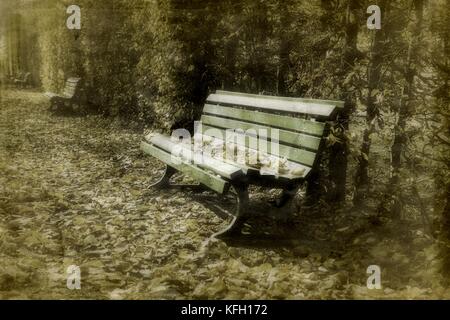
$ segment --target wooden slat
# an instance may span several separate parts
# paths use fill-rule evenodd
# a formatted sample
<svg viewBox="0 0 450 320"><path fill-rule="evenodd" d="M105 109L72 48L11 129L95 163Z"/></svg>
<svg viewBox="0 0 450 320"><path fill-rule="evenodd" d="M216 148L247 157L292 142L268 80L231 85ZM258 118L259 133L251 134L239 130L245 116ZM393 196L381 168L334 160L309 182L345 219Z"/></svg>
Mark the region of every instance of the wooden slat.
<svg viewBox="0 0 450 320"><path fill-rule="evenodd" d="M74 96L74 92L70 92L64 91L63 94L66 98L72 98Z"/></svg>
<svg viewBox="0 0 450 320"><path fill-rule="evenodd" d="M282 143L288 144L296 146L313 150L318 150L321 142L321 138L289 131L251 123L230 119L206 115L201 116L201 122L216 127L221 127L225 129L241 129L245 131L250 130L254 130L257 135L259 130L266 130L268 138L272 137L272 130L278 130L278 140Z"/></svg>
<svg viewBox="0 0 450 320"><path fill-rule="evenodd" d="M57 96L57 94L52 92L45 92L44 94L49 98L53 98L53 97Z"/></svg>
<svg viewBox="0 0 450 320"><path fill-rule="evenodd" d="M65 88L63 92L67 94L73 95L74 94L76 90L75 89Z"/></svg>
<svg viewBox="0 0 450 320"><path fill-rule="evenodd" d="M188 175L203 184L207 186L211 189L221 194L227 189L228 182L210 173L205 171L199 167L183 162L174 162L171 154L155 146L145 142L141 142L140 146L142 151L146 153L155 157L161 161L174 168Z"/></svg>
<svg viewBox="0 0 450 320"><path fill-rule="evenodd" d="M274 173L269 175L280 177L282 178L293 179L304 178L308 175L312 168L298 163L287 160L286 165L292 170L296 169L303 170L303 175L299 176L300 175L294 175L290 173ZM207 138L212 136L216 139L220 140L229 147L229 146L234 145L244 148L245 151L249 150L258 151L258 150L249 147L248 139L244 144L241 140L238 140L233 142L229 141L227 142L222 140L219 135L212 134L210 135L203 135L198 131L195 136L202 135L202 139L206 140ZM238 163L232 160L225 157L224 161L241 167L244 172L253 171L260 172L260 169L253 167L249 164ZM278 157L271 155L275 159ZM267 171L264 175L268 175ZM280 160L283 158L278 158Z"/></svg>
<svg viewBox="0 0 450 320"><path fill-rule="evenodd" d="M67 92L72 94L77 90L74 88L70 88L66 87L64 90L64 92Z"/></svg>
<svg viewBox="0 0 450 320"><path fill-rule="evenodd" d="M268 125L272 127L276 127L300 132L321 137L324 131L325 123L312 121L304 119L286 116L283 116L269 113L256 111L230 107L226 107L217 105L205 104L203 111L205 113L227 117L245 121L258 123Z"/></svg>
<svg viewBox="0 0 450 320"><path fill-rule="evenodd" d="M66 85L63 92L64 96L68 98L72 98L75 95L80 78L70 78L66 80Z"/></svg>
<svg viewBox="0 0 450 320"><path fill-rule="evenodd" d="M277 99L258 97L239 96L216 94L211 94L207 99L208 102L231 105L251 107L263 110L270 110L280 112L298 113L327 118L331 117L336 107L331 105L327 105L314 103L308 103L297 101L285 101Z"/></svg>
<svg viewBox="0 0 450 320"><path fill-rule="evenodd" d="M313 167L316 157L316 153L301 149L296 148L281 144L279 144L278 156L282 158L285 157L290 160L294 161L309 167ZM228 144L226 132L223 128L214 127L202 124L201 129L201 133L207 135L220 139L227 141ZM243 143L240 141L244 139L236 139L237 144L252 148L252 143L250 135L245 135L245 142ZM267 148L266 152L273 155L273 154L277 155L275 150L271 150L271 145L270 140L267 144ZM242 137L243 135L236 133L237 137Z"/></svg>
<svg viewBox="0 0 450 320"><path fill-rule="evenodd" d="M276 96L262 95L245 93L237 92L233 92L221 90L217 90L216 93L217 94L229 95L238 96L259 97L263 97L269 99L288 101L296 101L309 103L313 103L331 105L335 106L339 108L343 108L344 107L344 103L343 101L335 100L327 100L321 99L305 98L283 97Z"/></svg>
<svg viewBox="0 0 450 320"><path fill-rule="evenodd" d="M80 78L69 78L68 77L67 82L76 83L80 81Z"/></svg>
<svg viewBox="0 0 450 320"><path fill-rule="evenodd" d="M244 174L241 169L241 168L219 160L213 158L208 155L201 153L195 153L190 149L188 148L173 142L170 137L165 136L158 134L146 140L164 150L172 154L175 147L180 146L183 148L183 156L186 160L191 162L195 165L208 169L216 173L225 178L230 179L234 179ZM199 163L194 163L195 156L199 156Z"/></svg>

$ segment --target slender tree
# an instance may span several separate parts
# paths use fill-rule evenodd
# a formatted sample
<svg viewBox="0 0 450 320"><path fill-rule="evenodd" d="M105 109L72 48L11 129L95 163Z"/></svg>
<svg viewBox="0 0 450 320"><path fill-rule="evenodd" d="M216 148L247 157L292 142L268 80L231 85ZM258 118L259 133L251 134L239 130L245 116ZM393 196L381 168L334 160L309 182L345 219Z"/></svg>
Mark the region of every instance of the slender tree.
<svg viewBox="0 0 450 320"><path fill-rule="evenodd" d="M402 209L401 194L399 187L400 181L400 171L402 163L402 156L407 140L407 136L405 131L407 121L410 117L414 102L415 79L418 72L418 68L421 56L421 38L423 23L423 0L412 0L411 4L414 12L414 19L411 27L411 31L406 59L403 70L404 84L401 94L398 110L398 117L394 129L394 141L391 147L391 175L388 190L388 194L392 195L393 205L391 211L394 217L399 217Z"/></svg>
<svg viewBox="0 0 450 320"><path fill-rule="evenodd" d="M358 36L360 24L360 17L362 5L361 0L348 0L346 3L346 9L344 29L344 47L340 69L340 77L343 83L341 100L345 101L344 109L339 117L337 126L335 128L333 133L337 142L332 145L331 149L329 170L331 174L332 188L330 200L335 201L341 201L345 199L346 191L348 144L348 140L346 136L346 132L349 127L349 120L350 114L355 110L355 96L353 91L349 88L350 84L348 81L344 81L348 76L355 65L356 61L360 55L357 45Z"/></svg>
<svg viewBox="0 0 450 320"><path fill-rule="evenodd" d="M450 26L448 22L450 18L450 0L442 0L434 3L436 7L429 9L435 9L441 7L447 8L443 10L432 10L432 15L430 31L436 41L432 42L429 59L431 69L435 75L432 79L430 91L434 100L431 105L432 117L429 119L431 123L426 125L432 131L428 134L433 153L426 155L428 161L432 160L435 164L434 181L435 187L433 209L434 215L441 224L437 231L441 250L442 262L442 273L447 285L450 284L450 180L449 174L450 170L450 68Z"/></svg>
<svg viewBox="0 0 450 320"><path fill-rule="evenodd" d="M289 9L290 1L282 0L278 0L278 6L280 17L280 26L278 31L279 41L279 65L277 69L277 94L281 95L283 96L287 94L287 87L286 80L289 70L290 61L289 56L291 49L291 42L289 36L289 29L291 22L291 15Z"/></svg>
<svg viewBox="0 0 450 320"><path fill-rule="evenodd" d="M366 110L366 127L363 134L363 139L358 160L357 169L354 178L354 186L355 190L354 199L354 204L359 204L368 190L363 186L368 186L369 180L368 170L370 150L372 141L371 136L375 131L376 121L380 114L378 98L379 94L382 89L381 82L382 73L381 71L384 59L385 46L384 45L386 36L385 28L372 30L373 34L369 57L369 65L367 69L367 85ZM388 5L389 2L384 0L380 2L380 8L383 13L383 20L386 20L386 16L389 10Z"/></svg>
<svg viewBox="0 0 450 320"><path fill-rule="evenodd" d="M223 46L223 61L221 65L222 73L221 71L222 79L222 89L233 91L236 87L237 83L237 64L240 32L241 28L241 19L242 21L241 13L243 5L242 0L237 1L224 1L218 4L223 13L223 17L221 21L223 25L222 29L217 31L222 32L216 35L216 37L222 40Z"/></svg>

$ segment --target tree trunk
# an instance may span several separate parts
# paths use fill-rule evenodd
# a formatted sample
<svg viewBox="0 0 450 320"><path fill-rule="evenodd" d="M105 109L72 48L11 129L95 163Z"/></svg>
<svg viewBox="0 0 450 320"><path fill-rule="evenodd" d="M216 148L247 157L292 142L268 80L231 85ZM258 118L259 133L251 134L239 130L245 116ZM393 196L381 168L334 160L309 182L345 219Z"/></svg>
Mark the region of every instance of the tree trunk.
<svg viewBox="0 0 450 320"><path fill-rule="evenodd" d="M382 28L381 30L374 30L374 35L371 48L370 57L370 65L368 69L368 94L366 102L367 107L366 112L366 127L364 131L362 144L360 150L360 154L358 158L358 166L354 178L355 192L353 201L355 205L360 204L363 199L365 194L369 192L368 187L369 181L368 170L371 142L371 135L375 129L375 121L379 114L379 107L376 101L376 90L380 89L381 71L383 60L383 44L384 32ZM380 7L385 17L388 10L386 6L386 1L381 1Z"/></svg>
<svg viewBox="0 0 450 320"><path fill-rule="evenodd" d="M415 25L414 32L415 36L411 38L408 50L408 55L404 71L405 75L405 85L402 92L398 114L398 119L394 129L394 141L391 148L391 176L387 194L392 196L393 204L391 210L391 214L395 217L400 218L402 209L401 194L399 189L400 179L401 159L406 143L407 138L405 132L406 122L410 116L412 104L414 97L414 82L417 72L416 67L419 56L421 31L423 20L423 0L413 0L414 11L415 15Z"/></svg>
<svg viewBox="0 0 450 320"><path fill-rule="evenodd" d="M442 191L442 197L445 202L444 206L440 215L441 217L440 239L441 246L442 264L441 268L443 277L448 280L450 276L450 200L450 182L447 180L444 193ZM442 189L442 184L438 186ZM450 281L447 280L447 285Z"/></svg>
<svg viewBox="0 0 450 320"><path fill-rule="evenodd" d="M434 211L436 216L440 217L441 225L439 229L440 239L440 253L443 258L441 272L446 285L450 285L450 183L448 174L450 167L450 160L447 153L447 158L444 159L445 164L438 169L435 176L435 189ZM436 84L438 89L435 92L435 97L439 100L438 108L449 108L450 102L450 29L443 27L441 32L442 46L442 54L436 60L444 67L437 71L439 75ZM438 130L448 137L450 136L450 122L448 119L441 124ZM442 16L443 26L448 25L448 21L450 17L450 10L447 10ZM443 152L449 148L448 144L444 143L439 153ZM446 1L447 8L450 8L450 0Z"/></svg>
<svg viewBox="0 0 450 320"><path fill-rule="evenodd" d="M346 190L347 165L348 143L346 133L349 127L349 117L355 108L355 99L354 95L347 86L342 89L343 93L340 99L346 101L343 110L339 117L334 133L340 142L336 143L331 147L330 154L329 170L332 183L330 197L330 201L341 201L345 200ZM342 82L353 68L358 55L357 41L360 23L359 18L361 7L360 1L356 0L348 0L344 31L345 33L345 47L341 65L341 74Z"/></svg>
<svg viewBox="0 0 450 320"><path fill-rule="evenodd" d="M279 37L280 41L279 54L279 66L277 74L277 95L285 96L287 93L286 77L289 71L289 64L290 42L288 38L288 32L290 21L290 14L288 8L288 1L284 0L279 0L278 4L280 15L280 22Z"/></svg>
<svg viewBox="0 0 450 320"><path fill-rule="evenodd" d="M223 89L232 91L235 90L236 65L236 57L238 45L238 37L233 37L226 46L225 51L225 64L227 68L227 71L225 76Z"/></svg>
<svg viewBox="0 0 450 320"><path fill-rule="evenodd" d="M236 34L241 23L240 21L240 17L242 10L242 3L239 1L235 3L229 2L231 3L226 2L221 8L228 11L231 27L231 29L227 31L232 33L231 38L225 45L224 59L225 59L224 63L226 70L222 87L222 89L232 91L236 89L237 83L236 74L237 76L236 63L237 56L239 45L239 38L238 34Z"/></svg>

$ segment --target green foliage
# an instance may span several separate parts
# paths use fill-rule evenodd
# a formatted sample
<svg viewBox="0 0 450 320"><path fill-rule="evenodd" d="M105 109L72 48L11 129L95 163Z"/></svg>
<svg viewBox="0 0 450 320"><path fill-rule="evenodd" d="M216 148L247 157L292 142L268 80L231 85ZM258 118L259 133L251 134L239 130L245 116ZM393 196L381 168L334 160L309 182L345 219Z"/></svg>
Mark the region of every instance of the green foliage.
<svg viewBox="0 0 450 320"><path fill-rule="evenodd" d="M89 0L78 1L82 11L82 31L68 30L65 25L67 3L53 0L46 0L38 5L33 12L38 23L42 86L47 90L59 90L67 77L77 75L85 79L91 103L104 113L114 116L125 115L166 130L179 126L188 126L199 113L203 101L207 94L217 88L234 89L248 92L315 96L325 98L337 98L339 93L336 89L334 75L323 71L338 60L339 35L329 38L330 31L320 21L322 14L319 2L302 4L291 1L193 1L181 4L173 0L148 1L140 0L93 1ZM325 59L315 59L319 55Z"/></svg>

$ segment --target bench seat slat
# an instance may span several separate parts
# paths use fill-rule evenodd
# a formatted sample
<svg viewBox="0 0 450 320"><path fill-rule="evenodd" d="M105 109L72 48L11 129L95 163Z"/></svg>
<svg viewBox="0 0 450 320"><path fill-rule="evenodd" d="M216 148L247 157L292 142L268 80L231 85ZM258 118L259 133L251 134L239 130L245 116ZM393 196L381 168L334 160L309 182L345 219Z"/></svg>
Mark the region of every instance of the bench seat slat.
<svg viewBox="0 0 450 320"><path fill-rule="evenodd" d="M66 91L68 89L75 90L77 86L77 84L72 84L68 83L68 85L67 83L65 87Z"/></svg>
<svg viewBox="0 0 450 320"><path fill-rule="evenodd" d="M188 161L194 162L194 157L198 157L202 160L197 164L201 167L205 168L214 172L218 174L223 177L231 180L243 175L243 173L240 167L226 163L218 159L213 158L208 155L200 153L195 153L191 150L181 144L178 144L172 141L170 137L158 134L146 139L147 141L168 152L172 154L174 148L178 146L182 148L183 154L183 158Z"/></svg>
<svg viewBox="0 0 450 320"><path fill-rule="evenodd" d="M66 90L63 92L64 93L62 94L68 98L72 98L74 96L75 92L71 90Z"/></svg>
<svg viewBox="0 0 450 320"><path fill-rule="evenodd" d="M224 161L228 163L233 164L242 168L243 172L246 173L249 171L257 172L263 175L267 175L275 176L288 179L295 179L304 178L308 175L312 168L298 163L287 160L286 165L292 170L294 169L303 170L303 174L299 176L300 175L294 175L290 173L276 173L269 174L267 171L263 174L262 174L260 169L251 166L246 164L234 162L233 160L229 160L225 157ZM221 140L224 145L227 144L227 146L232 145L237 145L244 148L246 150L259 151L256 149L252 148L247 144L242 144L239 140L234 142L226 142L218 137L213 137L216 139ZM203 135L199 131L194 135L197 137L200 135L202 135L204 140L212 136ZM274 159L277 158L273 155Z"/></svg>
<svg viewBox="0 0 450 320"><path fill-rule="evenodd" d="M327 118L331 117L336 107L332 105L328 105L315 103L309 103L298 101L286 101L275 99L269 99L262 97L234 96L232 95L212 94L207 99L207 101L218 104L227 104L231 105L251 107L263 110L269 110L281 112L296 113Z"/></svg>
<svg viewBox="0 0 450 320"><path fill-rule="evenodd" d="M321 122L317 122L304 119L285 116L262 112L230 107L226 107L217 105L205 104L203 111L204 113L227 117L244 121L248 121L267 125L284 129L296 131L321 137L324 131L325 124Z"/></svg>
<svg viewBox="0 0 450 320"><path fill-rule="evenodd" d="M44 92L45 96L49 97L47 98L52 98L58 96L58 95L52 92L45 92L45 94Z"/></svg>
<svg viewBox="0 0 450 320"><path fill-rule="evenodd" d="M285 158L297 164L301 167L304 168L308 171L310 170L314 163L316 154L305 150L299 149L294 148L279 144L279 152L278 156L281 158L287 157ZM235 143L240 146L253 150L265 152L272 155L277 155L270 150L271 146L269 141L267 146L267 150L256 149L253 147L253 143L248 135L241 135L236 133L237 137L241 137L241 139L235 139L234 141L226 140L226 133L224 129L218 128L203 125L201 129L202 129L202 134L208 136L213 137L220 140L224 140L228 143ZM245 141L244 141L243 136L245 137Z"/></svg>
<svg viewBox="0 0 450 320"><path fill-rule="evenodd" d="M278 152L278 156L285 157L290 160L294 161L307 166L313 166L316 158L316 153L304 149L300 149L286 145L278 144L279 148ZM204 135L213 136L217 138L222 139L226 138L226 130L222 128L210 126L203 124L201 130ZM276 154L275 150L270 150L271 144L269 140L267 143L267 153L272 154ZM252 141L249 135L243 135L246 137L245 141L246 147L251 146L250 143ZM241 143L240 140L242 139L236 139L237 143ZM237 137L243 136L236 132Z"/></svg>
<svg viewBox="0 0 450 320"><path fill-rule="evenodd" d="M75 83L79 82L81 78L68 78L66 82L69 83Z"/></svg>
<svg viewBox="0 0 450 320"><path fill-rule="evenodd" d="M269 126L255 124L231 119L221 118L213 116L204 115L201 117L202 123L203 123L217 127L221 127L225 129L233 128L237 128L241 129L245 131L250 130L254 130L256 135L259 130L267 130L267 138L270 138L273 128ZM281 129L277 129L278 131L278 141L296 146L313 150L318 150L320 145L321 139L317 137L312 136L298 133Z"/></svg>
<svg viewBox="0 0 450 320"><path fill-rule="evenodd" d="M145 142L141 142L141 150L150 155L155 157L166 164L190 176L206 186L220 194L222 194L226 191L228 186L228 182L196 166L183 162L173 162L171 154L149 143Z"/></svg>

